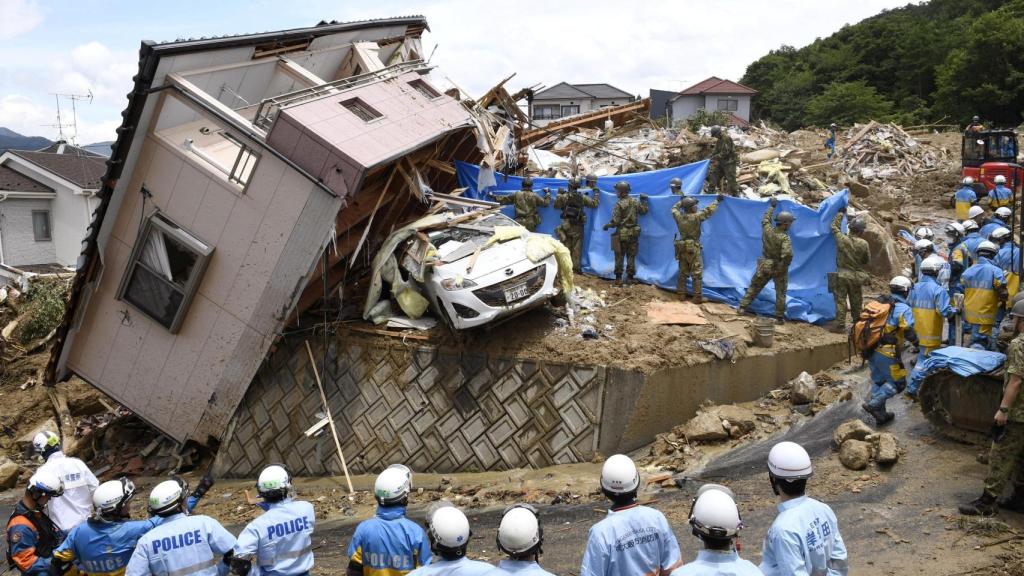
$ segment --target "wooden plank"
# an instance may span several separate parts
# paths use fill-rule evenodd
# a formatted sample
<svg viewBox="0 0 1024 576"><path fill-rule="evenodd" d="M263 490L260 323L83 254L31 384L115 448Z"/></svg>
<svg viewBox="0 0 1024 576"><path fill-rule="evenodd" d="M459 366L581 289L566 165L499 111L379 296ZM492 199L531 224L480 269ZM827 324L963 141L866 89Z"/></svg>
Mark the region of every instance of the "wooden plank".
<svg viewBox="0 0 1024 576"><path fill-rule="evenodd" d="M352 331L370 334L386 336L405 339L411 339L427 341L432 339L429 335L421 334L410 331L397 332L384 329L373 328L354 326L349 326L348 329Z"/></svg>

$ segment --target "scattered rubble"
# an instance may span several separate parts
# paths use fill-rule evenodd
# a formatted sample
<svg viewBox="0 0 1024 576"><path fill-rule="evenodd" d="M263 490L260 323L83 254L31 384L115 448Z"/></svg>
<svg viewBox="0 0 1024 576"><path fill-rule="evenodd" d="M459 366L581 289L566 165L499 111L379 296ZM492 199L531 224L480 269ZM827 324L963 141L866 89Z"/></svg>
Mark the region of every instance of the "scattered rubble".
<svg viewBox="0 0 1024 576"><path fill-rule="evenodd" d="M850 419L839 425L833 434L833 440L839 451L839 459L846 468L853 470L863 470L872 460L881 466L891 465L898 461L900 454L899 444L895 436L887 432L876 433L872 428L859 419Z"/></svg>
<svg viewBox="0 0 1024 576"><path fill-rule="evenodd" d="M790 401L794 404L810 404L815 400L817 389L817 384L812 376L806 372L801 372L794 380L790 382Z"/></svg>
<svg viewBox="0 0 1024 576"><path fill-rule="evenodd" d="M849 469L854 470L862 470L866 468L870 462L871 458L871 445L864 441L851 439L844 442L841 447L839 453L839 458L843 465Z"/></svg>
<svg viewBox="0 0 1024 576"><path fill-rule="evenodd" d="M881 433L869 435L866 440L871 443L873 455L876 462L880 464L893 464L899 459L900 451L898 443L894 435L885 432Z"/></svg>
<svg viewBox="0 0 1024 576"><path fill-rule="evenodd" d="M836 446L841 447L847 440L864 440L875 431L861 420L856 418L845 421L838 426L833 435L833 440Z"/></svg>

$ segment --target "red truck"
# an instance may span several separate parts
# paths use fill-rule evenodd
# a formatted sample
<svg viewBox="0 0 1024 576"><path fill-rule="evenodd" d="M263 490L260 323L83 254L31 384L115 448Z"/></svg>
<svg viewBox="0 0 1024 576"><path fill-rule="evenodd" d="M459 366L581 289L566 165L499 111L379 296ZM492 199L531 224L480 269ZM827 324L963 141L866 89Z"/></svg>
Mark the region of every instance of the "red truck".
<svg viewBox="0 0 1024 576"><path fill-rule="evenodd" d="M1006 177L1006 186L1013 190L1016 198L1024 181L1024 168L1017 163L1017 137L1014 130L968 130L963 133L962 142L962 163L961 178L972 177L975 182L974 188L981 198L995 187L994 178L1000 174Z"/></svg>

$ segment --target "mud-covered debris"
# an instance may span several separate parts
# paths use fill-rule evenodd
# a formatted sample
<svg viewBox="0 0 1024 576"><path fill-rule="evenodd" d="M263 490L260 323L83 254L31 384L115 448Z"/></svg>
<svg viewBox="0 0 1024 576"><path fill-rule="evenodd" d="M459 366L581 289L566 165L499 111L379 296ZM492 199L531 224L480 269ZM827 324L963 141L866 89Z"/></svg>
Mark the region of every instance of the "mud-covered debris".
<svg viewBox="0 0 1024 576"><path fill-rule="evenodd" d="M757 417L752 409L741 406L733 405L720 405L709 410L713 413L721 420L729 423L729 428L737 428L743 434L753 431L756 427L757 421Z"/></svg>
<svg viewBox="0 0 1024 576"><path fill-rule="evenodd" d="M867 439L872 445L874 457L875 461L879 464L894 464L899 458L899 447L898 442L894 435L890 433L884 432L868 436Z"/></svg>
<svg viewBox="0 0 1024 576"><path fill-rule="evenodd" d="M723 440L728 438L728 432L723 426L722 421L717 415L711 412L700 412L693 418L687 422L684 428L684 432L685 436L688 441L710 441Z"/></svg>
<svg viewBox="0 0 1024 576"><path fill-rule="evenodd" d="M859 419L856 418L845 421L838 426L833 435L833 440L836 446L842 446L850 439L862 441L875 432L869 426Z"/></svg>
<svg viewBox="0 0 1024 576"><path fill-rule="evenodd" d="M7 489L13 488L17 482L21 472L20 468L16 463L5 457L0 457L0 488Z"/></svg>
<svg viewBox="0 0 1024 576"><path fill-rule="evenodd" d="M806 372L801 372L795 379L790 382L790 399L792 403L798 405L811 403L815 400L817 389L817 384L812 376Z"/></svg>
<svg viewBox="0 0 1024 576"><path fill-rule="evenodd" d="M839 457L842 464L847 468L853 470L862 470L866 468L871 460L871 445L864 441L851 439L845 441L840 448Z"/></svg>

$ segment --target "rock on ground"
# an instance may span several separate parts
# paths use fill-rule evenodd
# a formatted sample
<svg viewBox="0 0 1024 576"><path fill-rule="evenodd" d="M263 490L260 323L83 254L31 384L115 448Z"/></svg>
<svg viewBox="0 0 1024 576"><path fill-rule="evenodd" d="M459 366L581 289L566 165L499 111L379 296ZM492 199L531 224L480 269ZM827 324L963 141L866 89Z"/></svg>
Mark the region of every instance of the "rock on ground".
<svg viewBox="0 0 1024 576"><path fill-rule="evenodd" d="M709 412L714 413L720 420L728 422L730 428L738 428L740 433L743 434L753 431L756 427L757 418L752 409L741 406L731 405L721 405L710 409Z"/></svg>
<svg viewBox="0 0 1024 576"><path fill-rule="evenodd" d="M17 482L20 474L20 468L16 463L5 457L0 457L0 488L5 489L13 488Z"/></svg>
<svg viewBox="0 0 1024 576"><path fill-rule="evenodd" d="M866 468L870 462L871 458L871 445L864 441L851 439L844 442L840 448L839 457L842 464L847 468L853 470L862 470Z"/></svg>
<svg viewBox="0 0 1024 576"><path fill-rule="evenodd" d="M899 450L898 443L894 435L883 432L869 436L868 439L872 444L874 452L874 457L877 463L882 464L891 464L896 462L899 457Z"/></svg>
<svg viewBox="0 0 1024 576"><path fill-rule="evenodd" d="M685 424L683 431L688 441L709 441L722 440L728 438L728 434L722 424L722 420L714 412L700 412L692 419Z"/></svg>
<svg viewBox="0 0 1024 576"><path fill-rule="evenodd" d="M836 446L842 447L846 441L853 439L862 441L875 432L869 426L859 419L855 418L841 423L834 432L833 437Z"/></svg>
<svg viewBox="0 0 1024 576"><path fill-rule="evenodd" d="M884 278L890 278L900 272L900 253L891 233L868 213L858 213L857 217L866 220L867 227L862 237L869 243L870 259L867 269L871 274Z"/></svg>
<svg viewBox="0 0 1024 576"><path fill-rule="evenodd" d="M813 402L815 398L817 389L817 385L813 377L806 372L801 372L790 384L790 399L793 404L809 404Z"/></svg>

